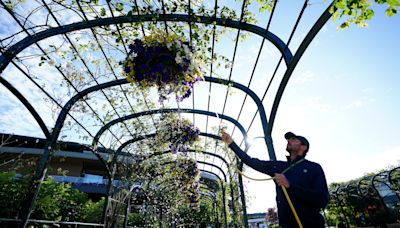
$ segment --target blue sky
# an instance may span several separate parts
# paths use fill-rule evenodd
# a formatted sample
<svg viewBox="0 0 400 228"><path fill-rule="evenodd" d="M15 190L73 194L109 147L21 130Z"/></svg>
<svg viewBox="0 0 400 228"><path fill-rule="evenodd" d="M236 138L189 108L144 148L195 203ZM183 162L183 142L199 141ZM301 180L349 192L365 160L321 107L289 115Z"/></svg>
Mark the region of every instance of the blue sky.
<svg viewBox="0 0 400 228"><path fill-rule="evenodd" d="M338 22L329 21L320 32L303 56L291 78L281 101L272 135L278 159L284 159L285 151L285 141L282 135L287 131L292 131L308 138L311 144L308 159L319 162L324 168L328 183L348 180L359 177L365 173L379 170L391 165L400 165L400 144L398 139L399 135L400 123L398 117L400 113L400 84L399 69L400 59L398 55L400 48L398 41L400 37L400 19L399 15L389 18L385 16L382 8L378 6L375 10L375 16L366 29L353 26L345 30L337 30ZM262 211L265 206L269 207L274 205L274 185L270 183L260 183L250 182L248 187L255 192L255 197L249 211L253 212ZM260 158L265 157L261 152L253 148L249 152Z"/></svg>
<svg viewBox="0 0 400 228"><path fill-rule="evenodd" d="M351 27L345 30L337 30L338 22L329 21L314 39L297 66L284 92L278 111L272 135L277 159L285 159L285 151L286 143L283 137L285 132L292 131L309 139L311 145L308 158L321 164L325 171L328 183L348 180L359 177L367 172L371 172L384 168L389 165L399 165L400 153L399 129L400 99L399 55L400 49L400 16L386 17L382 7L375 7L375 16L366 28ZM32 118L9 92L0 86L0 132L40 136L38 126L25 124L33 122ZM262 40L258 37L252 36L239 45L231 79L246 85ZM302 5L301 1L279 1L270 30L286 42ZM254 80L250 87L254 91L261 97L264 92L270 76L280 57L279 53L272 44L266 43L256 70ZM54 117L51 113L51 107L43 104L42 97L33 95L40 93L22 76L11 67L1 74L15 85L25 96L29 97L34 107L38 109L50 128L54 123ZM248 212L265 212L267 208L275 206L274 184L270 182L262 182L246 181L246 188L250 196ZM290 46L293 54L309 29L328 5L325 1L312 1L307 9ZM239 91L233 90L227 101L225 115L237 116L243 96ZM231 59L233 53L233 42L236 32L231 32L216 45L216 50ZM221 112L226 91L218 85L213 85L212 97L222 99L212 99L211 111ZM200 98L196 102L196 109L207 109L208 82L196 86L196 93ZM39 78L50 85L54 82L54 75L60 78L52 67L47 65L42 68L32 69L42 76ZM263 140L256 140L249 151L250 155L262 159L269 159ZM255 107L252 102L247 101L240 121L246 128L253 116ZM273 82L264 104L268 114L280 79ZM263 135L258 117L249 133L251 138ZM0 34L9 34L15 27L5 21L0 23ZM257 15L260 27L265 28L269 13ZM226 79L229 74L229 69L219 69L216 73ZM246 173L253 177L266 177L250 169L246 169ZM205 117L196 117L197 126L204 128ZM282 63L277 74L277 79L281 78L286 68ZM210 133L212 126L218 126L219 120L214 118L207 129ZM181 107L191 107L190 99L181 104ZM237 130L233 137L239 141L241 137ZM66 91L53 91L61 97ZM256 13L254 2L249 8ZM236 2L235 7L240 9L240 3ZM71 21L77 18L66 18Z"/></svg>

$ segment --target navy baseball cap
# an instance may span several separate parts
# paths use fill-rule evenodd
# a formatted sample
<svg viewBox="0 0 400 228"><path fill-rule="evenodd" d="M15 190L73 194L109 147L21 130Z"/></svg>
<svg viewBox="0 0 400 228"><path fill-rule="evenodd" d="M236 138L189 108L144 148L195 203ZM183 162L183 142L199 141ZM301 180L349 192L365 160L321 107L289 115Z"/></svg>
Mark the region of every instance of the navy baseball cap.
<svg viewBox="0 0 400 228"><path fill-rule="evenodd" d="M296 138L302 143L300 144L307 146L307 150L306 148L305 153L308 152L310 146L309 142L305 137L296 135L295 134L291 132L288 132L284 135L285 139Z"/></svg>

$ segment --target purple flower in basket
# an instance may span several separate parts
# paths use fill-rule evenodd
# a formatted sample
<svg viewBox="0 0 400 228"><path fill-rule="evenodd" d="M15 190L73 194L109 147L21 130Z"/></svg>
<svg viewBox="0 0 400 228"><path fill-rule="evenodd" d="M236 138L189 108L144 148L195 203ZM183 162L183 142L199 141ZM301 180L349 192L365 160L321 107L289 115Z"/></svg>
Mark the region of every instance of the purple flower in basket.
<svg viewBox="0 0 400 228"><path fill-rule="evenodd" d="M200 67L201 62L197 56L193 47L187 42L181 42L182 38L178 37L174 34L168 34L160 31L144 38L144 40L136 39L128 47L130 51L128 55L123 62L123 72L139 86L144 89L154 86L158 89L159 97L159 102L164 102L169 95L174 93L178 102L190 96L193 89L193 85L197 82L203 79L203 73Z"/></svg>
<svg viewBox="0 0 400 228"><path fill-rule="evenodd" d="M189 120L185 119L180 120L176 119L166 119L161 119L161 125L156 133L156 139L162 140L162 141L167 143L170 150L174 153L180 152L186 154L191 146L198 141L199 137L199 129L192 124Z"/></svg>

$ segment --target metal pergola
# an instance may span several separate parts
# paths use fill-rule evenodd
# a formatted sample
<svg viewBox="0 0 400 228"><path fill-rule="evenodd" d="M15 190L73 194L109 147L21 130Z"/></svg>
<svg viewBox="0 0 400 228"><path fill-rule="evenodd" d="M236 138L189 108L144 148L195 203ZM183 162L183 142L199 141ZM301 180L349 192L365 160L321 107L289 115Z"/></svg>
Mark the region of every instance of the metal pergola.
<svg viewBox="0 0 400 228"><path fill-rule="evenodd" d="M339 208L339 212L338 217L340 217L342 222L348 226L354 225L361 226L372 225L377 226L381 225L376 222L380 215L373 211L378 211L384 215L389 217L391 214L391 210L398 211L400 199L396 185L392 183L397 182L399 177L394 177L394 173L398 172L399 167L395 167L387 170L381 171L374 174L366 175L356 181L354 181L336 186L330 193L332 199L331 203Z"/></svg>
<svg viewBox="0 0 400 228"><path fill-rule="evenodd" d="M51 0L31 1L13 6L2 0L0 4L0 14L3 21L9 25L6 32L0 32L0 71L1 93L11 93L18 104L36 122L27 124L38 126L31 136L45 142L29 192L18 217L27 225L42 180L46 174L49 160L59 144L67 139L86 149L91 150L104 166L110 183L113 178L113 167L119 156L128 156L145 151L149 157L169 152L158 152L150 145L157 127L157 117L166 113L173 113L189 118L200 130L205 150L190 149L188 155L195 159L202 172L212 173L220 182L222 191L227 184L232 192L239 191L242 209L232 208L233 213L243 212L243 226L247 227L246 206L242 178L238 173L230 173L229 157L221 154L221 138L212 131L213 126L219 132L222 123L226 124L228 132L241 139L240 145L247 151L250 146L247 140L249 133L260 134L264 138L270 160L276 160L271 133L283 93L298 63L312 41L331 16L330 5L326 5L313 25L306 30L307 34L297 46L292 44L303 18L309 11L315 13L308 0L296 6L296 12L292 16L294 26L288 28L288 35L279 36L270 29L280 5L278 1L271 0L271 10L267 19L262 18L258 24L247 19L253 3L245 1L234 3L214 1L204 10L198 1L176 1L184 7L173 11L174 2L154 1L74 1L66 3ZM221 70L214 61L205 66L208 72L204 80L194 89L190 98L181 103L172 101L162 104L155 102L156 98L142 90L132 95L127 79L122 75L117 62L128 54L126 34L137 33L142 37L151 33L153 27L161 28L167 32L183 34L191 43L195 42L195 28L201 27L211 32L204 41L208 47L209 58L214 59L218 54L216 49L222 38L217 37L221 29L229 28L234 39L233 44L226 48L233 51L229 57L230 66L225 70ZM250 74L244 75L235 67L238 63L241 36L250 34L260 40L254 64L249 68ZM271 59L274 63L268 75L257 70L262 64L261 60L267 44L279 52L279 57ZM99 152L105 152L114 156L110 167ZM240 16L227 17L223 11L230 6L232 11L240 12ZM239 189L232 189L232 179L239 181ZM233 100L229 95L233 89L238 94ZM151 141L147 147L137 146L144 141ZM82 38L93 46L88 47L81 43ZM266 83L259 86L253 82L261 80ZM235 77L236 70L241 74L240 78ZM71 59L71 63L62 60L67 57ZM82 79L75 81L71 75ZM244 112L251 117L244 119ZM73 69L74 75L65 69ZM44 100L51 106L46 108ZM238 108L232 110L233 103ZM2 135L13 133L5 131ZM140 129L135 126L145 126Z"/></svg>

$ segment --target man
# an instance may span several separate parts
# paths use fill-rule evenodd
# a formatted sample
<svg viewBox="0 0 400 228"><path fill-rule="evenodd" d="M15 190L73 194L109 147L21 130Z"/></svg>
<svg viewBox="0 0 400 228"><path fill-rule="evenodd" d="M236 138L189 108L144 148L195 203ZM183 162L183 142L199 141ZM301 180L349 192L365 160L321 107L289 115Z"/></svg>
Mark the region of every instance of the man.
<svg viewBox="0 0 400 228"><path fill-rule="evenodd" d="M284 135L287 142L287 146L286 150L289 152L288 161L264 161L250 157L240 149L240 147L232 140L231 136L222 131L222 138L236 154L240 158L243 163L260 172L274 177L277 186L276 187L277 194L276 198L278 210L279 223L281 227L286 228L298 227L296 220L285 197L281 186L285 187L302 224L304 228L313 227L324 227L324 220L319 211L325 208L329 200L329 194L325 176L323 170L319 164L306 160L305 157L309 149L310 144L305 137L296 135L290 131Z"/></svg>

